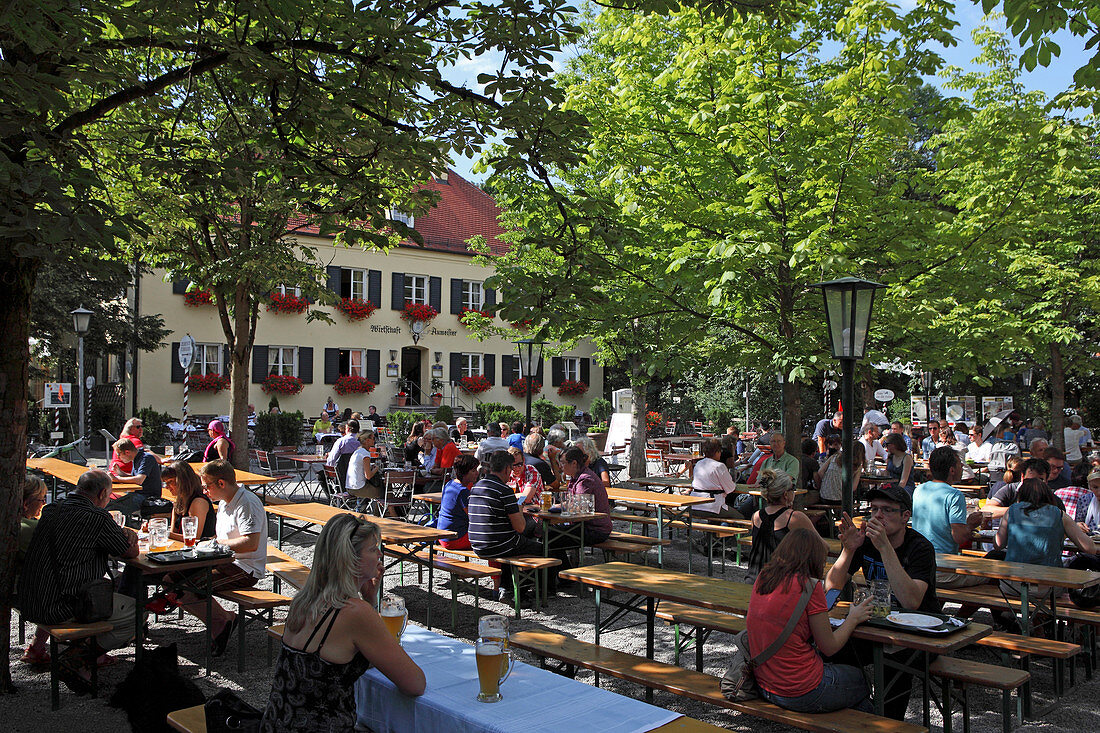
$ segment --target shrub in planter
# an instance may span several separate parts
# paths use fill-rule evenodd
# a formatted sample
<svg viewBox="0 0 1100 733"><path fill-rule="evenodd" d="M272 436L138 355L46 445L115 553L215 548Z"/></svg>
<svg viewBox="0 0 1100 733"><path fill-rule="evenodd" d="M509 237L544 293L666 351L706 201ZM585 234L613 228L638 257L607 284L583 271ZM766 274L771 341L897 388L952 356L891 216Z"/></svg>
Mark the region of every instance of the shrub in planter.
<svg viewBox="0 0 1100 733"><path fill-rule="evenodd" d="M494 402L483 402L477 404L475 407L477 414L478 427L483 427L488 424L490 415L497 411L502 410L509 409L509 406L502 403Z"/></svg>
<svg viewBox="0 0 1100 733"><path fill-rule="evenodd" d="M557 420L559 412L558 406L548 399L542 398L532 402L532 411L533 419L537 419L541 425L547 428Z"/></svg>
<svg viewBox="0 0 1100 733"><path fill-rule="evenodd" d="M176 419L167 412L158 412L150 406L139 410L136 415L143 423L143 442L148 445L156 446L165 444L171 439L171 432L167 427L167 423L172 422ZM115 432L110 427L111 432Z"/></svg>
<svg viewBox="0 0 1100 733"><path fill-rule="evenodd" d="M489 421L495 423L504 422L510 425L515 422L524 422L524 415L517 410L511 407L493 412L489 417Z"/></svg>
<svg viewBox="0 0 1100 733"><path fill-rule="evenodd" d="M434 417L434 422L445 422L449 425L454 424L454 412L450 405L442 405L437 408Z"/></svg>
<svg viewBox="0 0 1100 733"><path fill-rule="evenodd" d="M613 411L613 407L610 401L601 397L593 400L590 409L590 413L595 421L599 423L606 423Z"/></svg>

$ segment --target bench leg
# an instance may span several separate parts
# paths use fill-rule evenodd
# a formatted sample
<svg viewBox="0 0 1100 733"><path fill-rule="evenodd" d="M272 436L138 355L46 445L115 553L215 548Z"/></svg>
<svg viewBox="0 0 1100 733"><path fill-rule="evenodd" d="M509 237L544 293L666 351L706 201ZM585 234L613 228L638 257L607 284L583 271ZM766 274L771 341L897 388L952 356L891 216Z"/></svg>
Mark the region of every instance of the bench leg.
<svg viewBox="0 0 1100 733"><path fill-rule="evenodd" d="M49 643L50 651L50 672L51 694L51 710L55 711L59 709L59 677L60 665L58 644L55 638L51 634Z"/></svg>
<svg viewBox="0 0 1100 733"><path fill-rule="evenodd" d="M1004 690L1002 693L1002 729L1003 733L1011 733L1012 724L1011 721L1011 690Z"/></svg>
<svg viewBox="0 0 1100 733"><path fill-rule="evenodd" d="M697 671L703 672L703 644L705 637L705 630L701 627L695 627L695 633L696 661Z"/></svg>
<svg viewBox="0 0 1100 733"><path fill-rule="evenodd" d="M451 601L451 605L452 631L455 631L457 622L457 610L458 602L457 597L459 580L452 576Z"/></svg>

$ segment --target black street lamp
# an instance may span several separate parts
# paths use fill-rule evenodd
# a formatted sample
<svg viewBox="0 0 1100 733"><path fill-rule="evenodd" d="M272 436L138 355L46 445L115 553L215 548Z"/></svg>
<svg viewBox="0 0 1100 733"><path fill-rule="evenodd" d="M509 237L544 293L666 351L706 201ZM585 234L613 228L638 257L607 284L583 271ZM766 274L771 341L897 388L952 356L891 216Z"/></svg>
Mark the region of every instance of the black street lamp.
<svg viewBox="0 0 1100 733"><path fill-rule="evenodd" d="M545 342L538 341L533 339L522 339L514 342L517 347L521 375L526 381L526 392L525 431L530 430L532 423L532 387L533 381L543 358L543 349ZM536 345L538 347L537 358L534 352ZM524 352L526 346L526 355Z"/></svg>
<svg viewBox="0 0 1100 733"><path fill-rule="evenodd" d="M1034 367L1030 367L1022 373L1022 380L1025 391L1026 418L1030 420L1031 418L1031 388L1033 384L1034 376Z"/></svg>
<svg viewBox="0 0 1100 733"><path fill-rule="evenodd" d="M833 357L841 361L842 372L841 401L846 404L842 414L842 509L851 516L854 512L854 499L852 489L853 468L852 464L854 391L854 363L864 357L872 310L875 290L884 286L877 283L857 278L848 277L819 283L813 286L822 288L828 333Z"/></svg>
<svg viewBox="0 0 1100 733"><path fill-rule="evenodd" d="M70 312L73 318L74 330L78 338L78 380L77 391L80 400L78 404L79 428L79 437L83 438L85 434L85 392L87 388L84 383L84 337L89 330L92 311L85 309L82 305Z"/></svg>

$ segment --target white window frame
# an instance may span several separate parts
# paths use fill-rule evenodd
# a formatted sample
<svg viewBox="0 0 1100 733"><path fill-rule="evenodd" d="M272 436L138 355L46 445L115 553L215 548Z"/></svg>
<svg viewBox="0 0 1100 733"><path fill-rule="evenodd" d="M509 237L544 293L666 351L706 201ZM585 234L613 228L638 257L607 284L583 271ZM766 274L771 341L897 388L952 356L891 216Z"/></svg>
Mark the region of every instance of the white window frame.
<svg viewBox="0 0 1100 733"><path fill-rule="evenodd" d="M523 361L521 356L514 356L511 361L512 367L512 373L511 375L513 384L524 377L523 370Z"/></svg>
<svg viewBox="0 0 1100 733"><path fill-rule="evenodd" d="M425 275L410 274L406 273L404 276L404 299L406 304L420 304L427 305L429 301L429 278Z"/></svg>
<svg viewBox="0 0 1100 733"><path fill-rule="evenodd" d="M386 214L388 219L401 222L410 228L414 228L415 222L415 217L412 215L393 208L387 210Z"/></svg>
<svg viewBox="0 0 1100 733"><path fill-rule="evenodd" d="M215 374L222 375L223 371L222 344L214 343L196 343L195 347L193 363L192 374ZM213 369L208 369L212 363Z"/></svg>
<svg viewBox="0 0 1100 733"><path fill-rule="evenodd" d="M467 377L482 376L484 373L484 355L480 353L467 353L463 352L461 355L462 359L461 364L461 377Z"/></svg>
<svg viewBox="0 0 1100 733"><path fill-rule="evenodd" d="M347 351L349 356L347 374L351 376L366 377L366 349L358 348L346 348L339 351ZM353 364L357 354L359 362L358 367ZM341 371L341 375L345 374Z"/></svg>
<svg viewBox="0 0 1100 733"><path fill-rule="evenodd" d="M269 346L268 351L268 375L276 374L286 376L298 376L298 346Z"/></svg>
<svg viewBox="0 0 1100 733"><path fill-rule="evenodd" d="M349 283L350 283L349 297L354 300L367 301L368 279L367 270L356 268L344 268L350 271Z"/></svg>
<svg viewBox="0 0 1100 733"><path fill-rule="evenodd" d="M563 379L566 380L580 381L581 377L580 366L580 357L563 357L562 366L563 364Z"/></svg>
<svg viewBox="0 0 1100 733"><path fill-rule="evenodd" d="M485 303L485 290L484 285L481 281L463 280L461 302L463 308L479 311L483 310Z"/></svg>
<svg viewBox="0 0 1100 733"><path fill-rule="evenodd" d="M292 295L296 297L301 297L301 291L300 287L289 287L284 284L276 285L275 291L282 295Z"/></svg>

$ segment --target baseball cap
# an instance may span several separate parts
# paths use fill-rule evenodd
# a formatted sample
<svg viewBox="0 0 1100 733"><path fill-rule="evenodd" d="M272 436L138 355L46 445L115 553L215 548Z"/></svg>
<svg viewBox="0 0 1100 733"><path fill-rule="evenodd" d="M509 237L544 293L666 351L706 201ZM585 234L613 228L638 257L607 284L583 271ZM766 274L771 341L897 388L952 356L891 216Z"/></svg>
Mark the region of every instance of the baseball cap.
<svg viewBox="0 0 1100 733"><path fill-rule="evenodd" d="M1100 479L1100 468L1094 470L1088 474L1087 479L1089 481Z"/></svg>
<svg viewBox="0 0 1100 733"><path fill-rule="evenodd" d="M912 510L912 498L904 488L894 483L884 483L868 490L865 497L868 501L878 498L883 498L901 504L904 508Z"/></svg>

